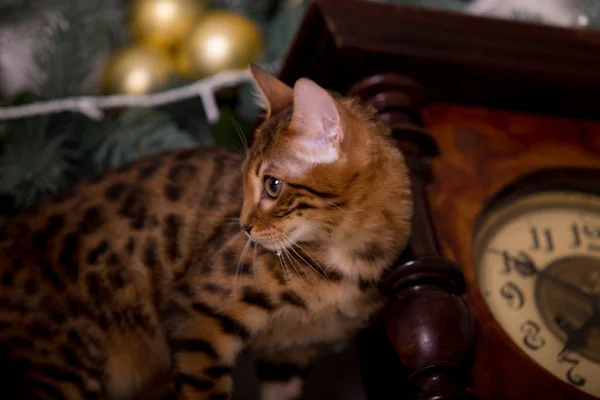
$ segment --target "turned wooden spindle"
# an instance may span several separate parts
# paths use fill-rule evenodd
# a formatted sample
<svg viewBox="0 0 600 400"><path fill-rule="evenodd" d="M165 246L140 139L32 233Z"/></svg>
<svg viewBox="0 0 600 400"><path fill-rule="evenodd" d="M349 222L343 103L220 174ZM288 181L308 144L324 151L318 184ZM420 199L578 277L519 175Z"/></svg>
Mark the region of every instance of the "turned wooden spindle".
<svg viewBox="0 0 600 400"><path fill-rule="evenodd" d="M461 296L465 291L465 280L460 267L441 255L429 209L425 188L432 178L427 159L438 155L437 145L424 128L418 111L422 104L421 90L416 83L407 78L393 74L371 76L359 82L350 89L349 94L358 96L376 108L381 118L389 125L410 169L414 203L412 232L409 247L401 261L383 278L382 289L393 298L381 317L383 326L389 340L407 375L407 387L412 398L422 400L477 399L470 391L471 377L469 372L473 350L473 331L471 311Z"/></svg>

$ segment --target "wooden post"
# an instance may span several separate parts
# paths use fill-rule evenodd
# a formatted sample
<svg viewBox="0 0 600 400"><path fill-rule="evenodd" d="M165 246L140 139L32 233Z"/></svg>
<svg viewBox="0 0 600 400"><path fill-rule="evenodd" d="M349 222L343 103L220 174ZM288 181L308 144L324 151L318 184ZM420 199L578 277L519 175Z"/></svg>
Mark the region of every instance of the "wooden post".
<svg viewBox="0 0 600 400"><path fill-rule="evenodd" d="M426 186L431 179L431 173L427 158L438 155L437 146L424 128L418 111L421 105L421 91L418 85L410 79L394 74L371 76L359 82L349 90L349 94L358 96L378 110L381 117L390 127L410 169L414 203L412 236L407 254L410 261L401 262L389 272L382 283L383 290L392 296L393 300L382 315L383 326L394 351L406 370L408 377L408 389L412 398L422 400L477 399L468 391L472 380L469 372L473 350L473 325L470 309L462 297L465 291L465 282L463 274L459 266L441 255L427 201Z"/></svg>

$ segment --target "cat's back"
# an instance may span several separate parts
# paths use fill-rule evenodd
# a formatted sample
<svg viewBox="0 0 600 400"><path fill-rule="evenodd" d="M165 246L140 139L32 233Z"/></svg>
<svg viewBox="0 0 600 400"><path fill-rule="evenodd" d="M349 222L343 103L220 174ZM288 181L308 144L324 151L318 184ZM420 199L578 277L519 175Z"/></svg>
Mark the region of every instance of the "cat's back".
<svg viewBox="0 0 600 400"><path fill-rule="evenodd" d="M17 297L31 297L30 305L34 306L33 300L41 293L59 294L79 286L87 281L90 295L112 292L112 285L122 286L119 277L134 258L154 263L163 258L167 261L177 256L174 242L192 229L188 226L199 216L219 212L219 208L227 208L232 202L230 197L241 194L240 156L234 152L218 148L196 148L186 150L172 151L141 159L111 170L102 175L76 183L56 196L46 199L15 217L0 229L0 314L7 311ZM105 290L99 288L94 270L106 275L107 265L115 269L114 279Z"/></svg>
<svg viewBox="0 0 600 400"><path fill-rule="evenodd" d="M139 373L148 376L165 364L164 340L159 335L156 305L161 296L161 285L171 272L189 259L190 250L184 246L199 232L196 226L209 216L237 208L235 198L241 198L242 182L240 167L242 160L240 154L219 148L196 148L186 150L172 151L141 159L111 170L100 176L79 182L56 196L46 199L15 217L0 229L0 362L15 374L14 384L24 376L14 371L19 361L42 368L53 368L75 378L70 371L89 376L102 376L101 372L84 369L94 365L99 368L108 353L119 356L106 359L108 372L113 364L120 368L145 366L149 371ZM75 384L82 391L94 391L99 382L91 377L83 388L80 382L59 382L58 386ZM160 352L154 365L143 360L149 349ZM135 336L123 336L114 332L139 331ZM119 381L112 384L119 388Z"/></svg>

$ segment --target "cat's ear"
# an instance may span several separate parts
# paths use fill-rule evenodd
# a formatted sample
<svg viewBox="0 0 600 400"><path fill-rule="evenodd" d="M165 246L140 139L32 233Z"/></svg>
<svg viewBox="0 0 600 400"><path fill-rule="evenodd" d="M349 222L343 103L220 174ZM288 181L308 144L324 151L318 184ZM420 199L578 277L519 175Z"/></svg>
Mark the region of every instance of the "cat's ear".
<svg viewBox="0 0 600 400"><path fill-rule="evenodd" d="M259 92L259 105L265 110L267 118L272 115L276 114L286 108L292 105L293 101L293 89L278 79L262 69L252 62L250 65L250 70L255 84Z"/></svg>
<svg viewBox="0 0 600 400"><path fill-rule="evenodd" d="M314 82L305 78L300 78L294 86L294 109L290 129L293 133L295 142L302 147L304 155L310 163L331 163L339 158L343 136L339 111L335 101L329 93Z"/></svg>

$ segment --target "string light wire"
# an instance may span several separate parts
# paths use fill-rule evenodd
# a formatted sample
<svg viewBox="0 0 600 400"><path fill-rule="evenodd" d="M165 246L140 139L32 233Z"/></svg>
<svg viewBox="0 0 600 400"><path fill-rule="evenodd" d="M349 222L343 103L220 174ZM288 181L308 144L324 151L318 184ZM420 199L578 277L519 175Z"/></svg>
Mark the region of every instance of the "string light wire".
<svg viewBox="0 0 600 400"><path fill-rule="evenodd" d="M115 108L130 107L153 107L168 104L195 97L200 97L204 108L207 119L211 124L219 120L219 110L215 96L215 92L219 89L252 81L249 69L244 70L236 70L224 71L190 84L150 94L138 95L120 94L104 96L88 96L72 97L31 103L23 105L6 107L0 107L0 120L6 120L19 119L68 111L81 113L94 120L101 120L104 116L104 110Z"/></svg>

